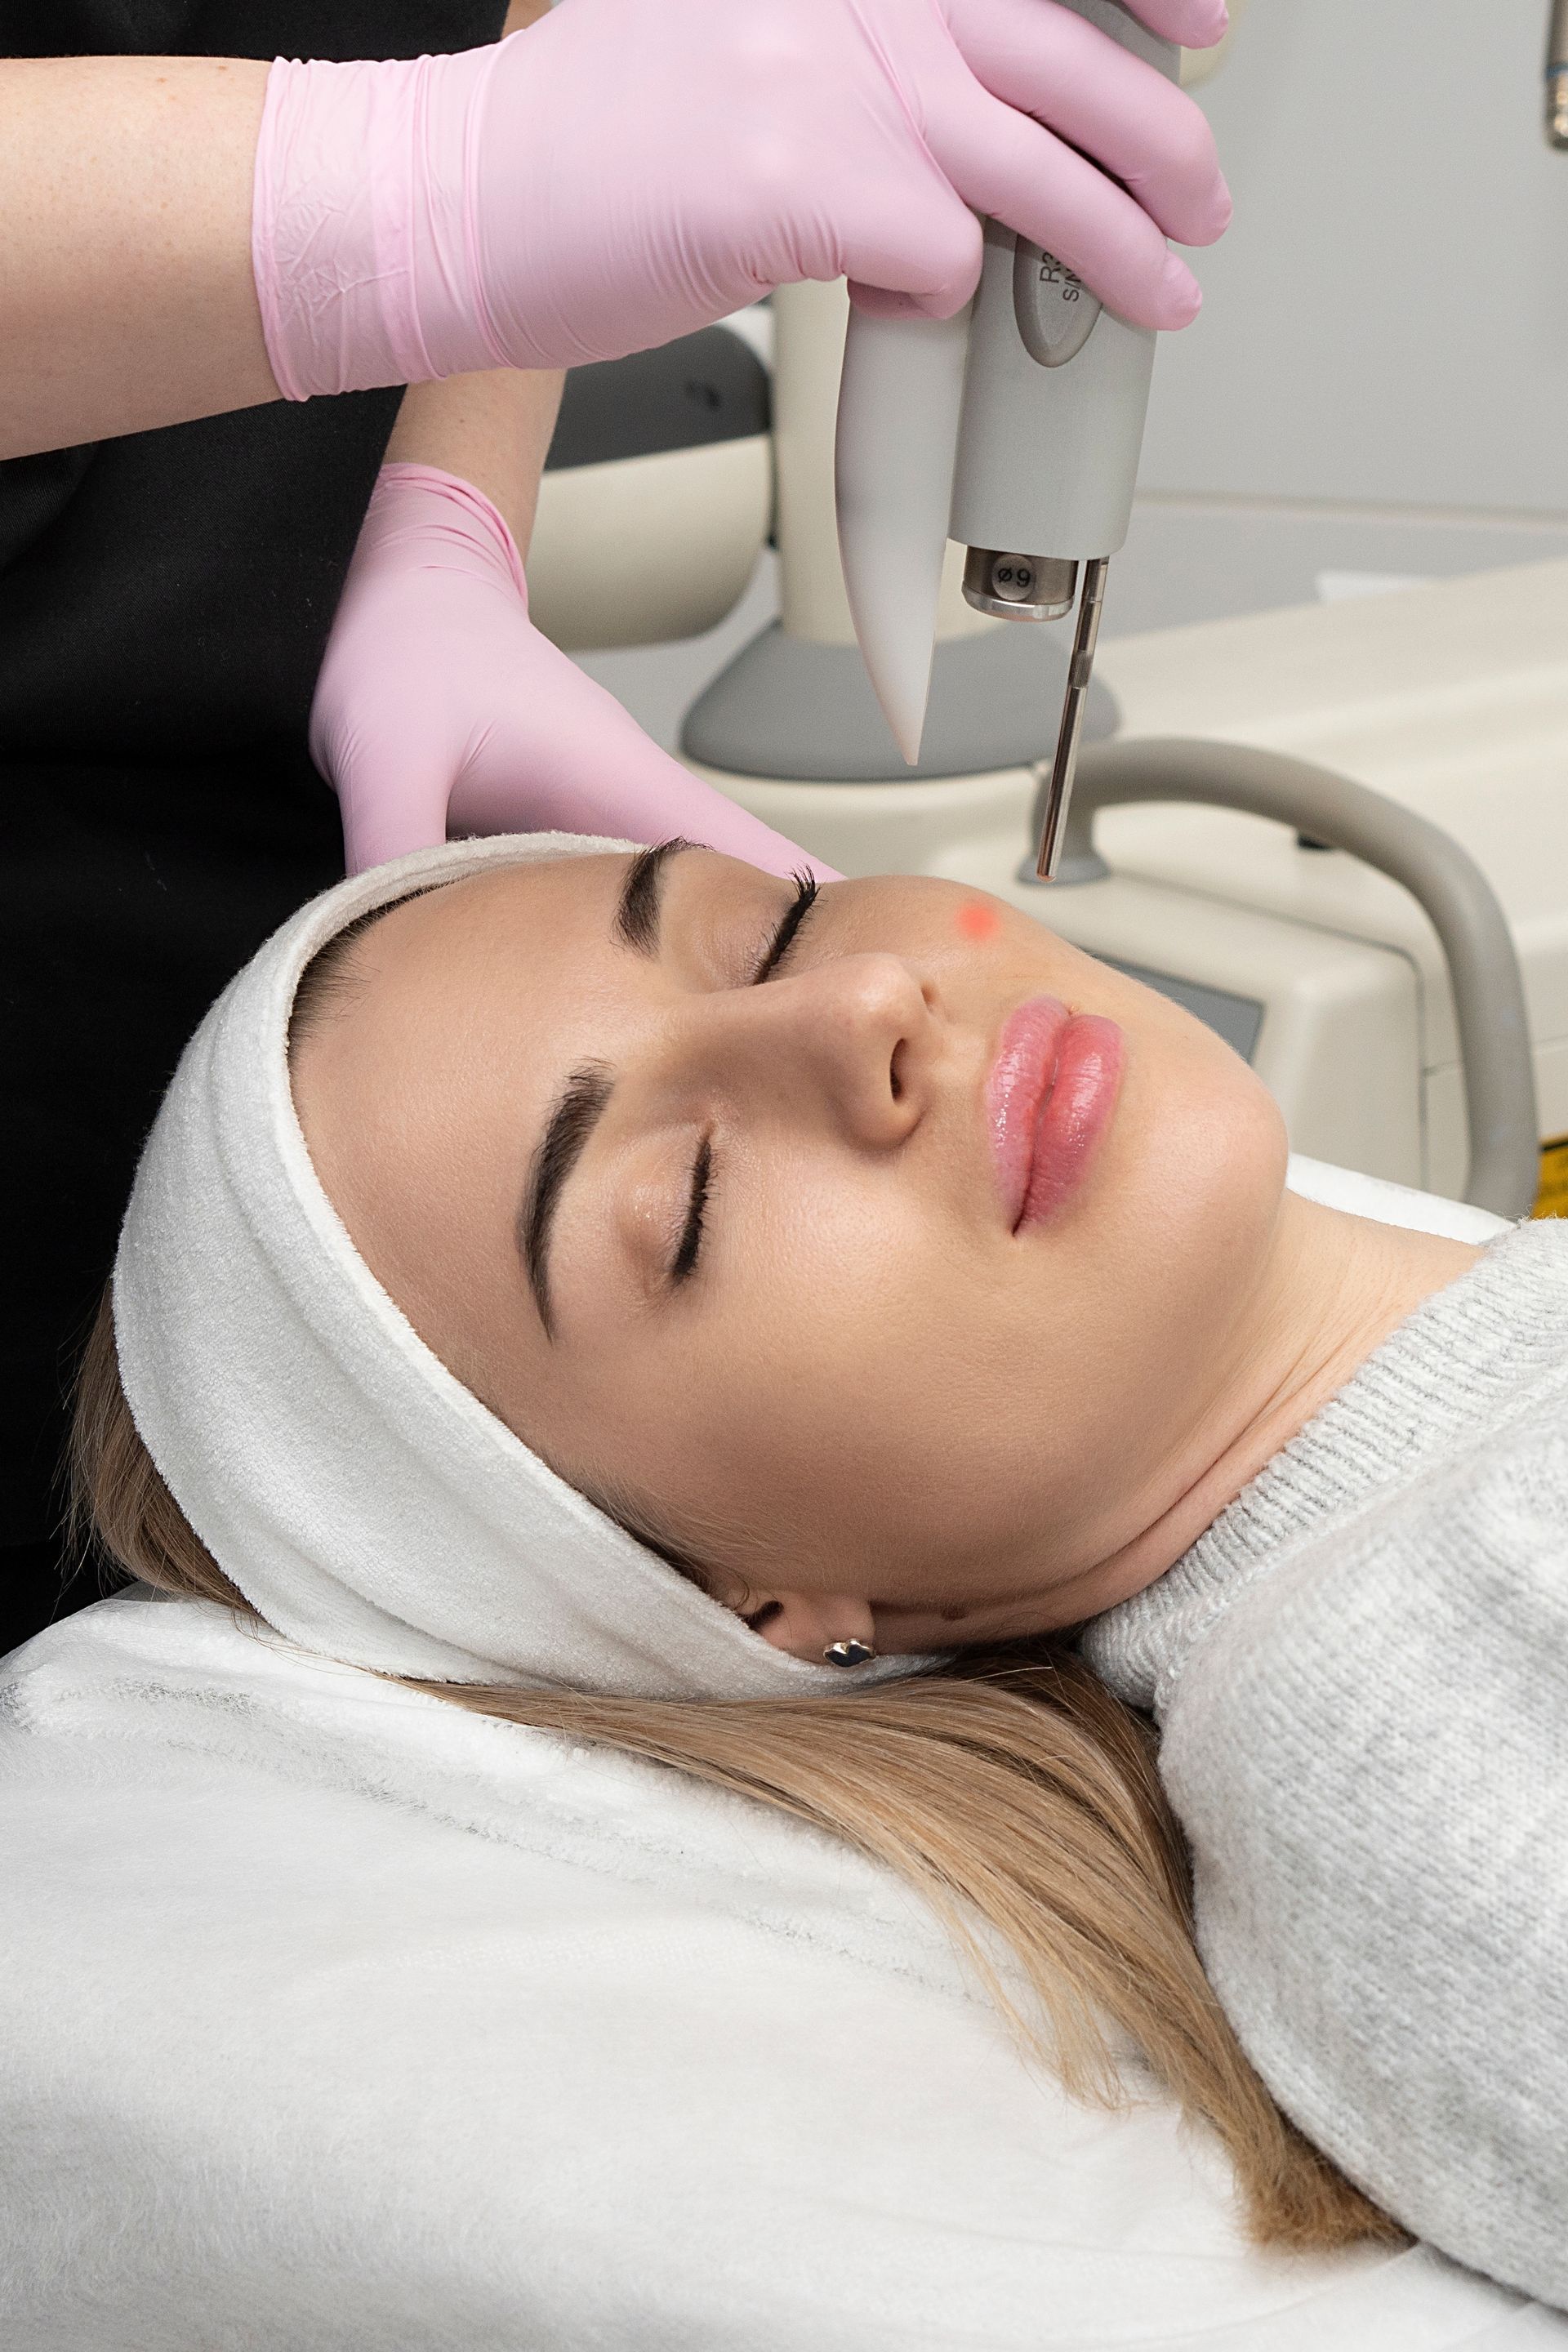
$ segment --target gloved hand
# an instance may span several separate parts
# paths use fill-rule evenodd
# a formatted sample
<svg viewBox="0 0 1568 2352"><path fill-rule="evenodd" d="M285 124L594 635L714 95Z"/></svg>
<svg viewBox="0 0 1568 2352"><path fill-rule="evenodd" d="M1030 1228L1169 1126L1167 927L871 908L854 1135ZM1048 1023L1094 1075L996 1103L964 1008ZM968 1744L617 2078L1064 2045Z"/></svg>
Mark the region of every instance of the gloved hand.
<svg viewBox="0 0 1568 2352"><path fill-rule="evenodd" d="M501 516L474 487L432 467L396 463L383 467L357 544L318 681L310 721L310 753L339 795L351 873L460 833L562 829L647 841L680 835L784 876L807 867L826 880L836 876L663 753L616 700L532 626L519 551Z"/></svg>
<svg viewBox="0 0 1568 2352"><path fill-rule="evenodd" d="M253 261L269 361L288 398L492 368L567 366L652 347L721 318L782 283L847 276L862 304L951 316L973 291L983 250L977 215L992 215L1060 257L1120 315L1155 329L1184 326L1201 300L1194 280L1164 236L1203 245L1224 231L1230 206L1205 117L1159 72L1053 0L573 0L498 46L408 63L276 63L269 78L254 178ZM1131 0L1150 27L1193 47L1217 40L1227 22L1222 0Z"/></svg>

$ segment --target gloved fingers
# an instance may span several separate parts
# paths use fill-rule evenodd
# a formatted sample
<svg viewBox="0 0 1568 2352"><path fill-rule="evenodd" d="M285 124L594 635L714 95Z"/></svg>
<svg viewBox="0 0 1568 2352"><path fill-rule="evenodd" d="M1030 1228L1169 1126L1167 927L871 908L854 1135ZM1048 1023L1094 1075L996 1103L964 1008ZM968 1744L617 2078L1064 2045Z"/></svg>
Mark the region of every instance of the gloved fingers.
<svg viewBox="0 0 1568 2352"><path fill-rule="evenodd" d="M889 289L874 286L851 278L848 289L851 303L867 315L894 320L952 317L969 298L969 291L960 291L957 300L918 297Z"/></svg>
<svg viewBox="0 0 1568 2352"><path fill-rule="evenodd" d="M1216 45L1229 27L1229 17L1225 0L1125 0L1131 11L1154 33L1189 48L1205 48Z"/></svg>
<svg viewBox="0 0 1568 2352"><path fill-rule="evenodd" d="M447 837L447 809L451 782L451 761L437 746L420 747L387 740L344 720L330 728L313 724L310 746L316 766L337 793L342 824L346 872L352 875L419 849L440 845Z"/></svg>
<svg viewBox="0 0 1568 2352"><path fill-rule="evenodd" d="M982 227L973 212L922 154L912 172L890 173L863 191L852 236L846 240L842 266L862 307L882 315L950 317L971 298L978 282L984 253Z"/></svg>
<svg viewBox="0 0 1568 2352"><path fill-rule="evenodd" d="M1229 224L1231 206L1209 124L1198 107L1161 72L1071 10L1032 0L958 0L951 19L954 37L974 77L994 98L1040 121L1127 188L1164 234L1190 246L1212 244Z"/></svg>
<svg viewBox="0 0 1568 2352"><path fill-rule="evenodd" d="M343 830L345 872L352 876L421 849L441 845L447 837L447 777L434 770L416 779L406 779L398 794L355 793L352 788L339 794Z"/></svg>
<svg viewBox="0 0 1568 2352"><path fill-rule="evenodd" d="M822 883L841 879L837 870L777 832L676 761L666 763L676 772L659 782L657 791L638 802L645 819L657 812L662 823L656 839L676 835L784 878L807 871Z"/></svg>
<svg viewBox="0 0 1568 2352"><path fill-rule="evenodd" d="M521 830L563 830L651 843L679 835L784 877L806 868L824 880L837 879L836 872L764 824L660 750L616 699L561 654L542 638L530 669L527 719L499 717L451 789L448 821L453 833L488 834Z"/></svg>
<svg viewBox="0 0 1568 2352"><path fill-rule="evenodd" d="M1141 205L1092 163L1036 121L971 83L967 90L950 93L948 121L931 134L933 152L967 203L1037 243L1068 266L1116 315L1149 329L1173 330L1188 325L1201 306L1201 290L1184 262L1166 247L1162 232Z"/></svg>

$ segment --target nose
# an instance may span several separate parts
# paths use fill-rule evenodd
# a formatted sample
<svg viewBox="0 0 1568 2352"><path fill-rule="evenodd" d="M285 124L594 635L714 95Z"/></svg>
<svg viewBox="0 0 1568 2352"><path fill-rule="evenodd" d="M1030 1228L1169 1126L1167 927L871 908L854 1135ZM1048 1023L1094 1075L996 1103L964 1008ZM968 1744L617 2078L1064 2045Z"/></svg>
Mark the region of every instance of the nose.
<svg viewBox="0 0 1568 2352"><path fill-rule="evenodd" d="M896 1146L914 1131L929 1106L941 1045L941 1021L933 991L904 959L882 952L841 957L802 972L712 1000L721 1078L773 1102L826 1113L847 1139L870 1150Z"/></svg>

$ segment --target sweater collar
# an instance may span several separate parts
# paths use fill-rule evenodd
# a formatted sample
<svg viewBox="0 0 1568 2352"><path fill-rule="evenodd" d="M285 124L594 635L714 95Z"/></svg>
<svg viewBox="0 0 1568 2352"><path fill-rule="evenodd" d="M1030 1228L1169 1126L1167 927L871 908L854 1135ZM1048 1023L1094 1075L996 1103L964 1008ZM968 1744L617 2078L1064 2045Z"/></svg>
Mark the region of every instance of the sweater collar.
<svg viewBox="0 0 1568 2352"><path fill-rule="evenodd" d="M1568 1222L1524 1223L1498 1237L1469 1269L1423 1302L1226 1507L1181 1559L1151 1586L1090 1622L1081 1638L1085 1658L1125 1701L1156 1712L1192 1642L1244 1583L1278 1565L1290 1547L1331 1521L1348 1519L1372 1499L1423 1475L1467 1438L1509 1417L1512 1408L1539 1400L1542 1384L1568 1371Z"/></svg>

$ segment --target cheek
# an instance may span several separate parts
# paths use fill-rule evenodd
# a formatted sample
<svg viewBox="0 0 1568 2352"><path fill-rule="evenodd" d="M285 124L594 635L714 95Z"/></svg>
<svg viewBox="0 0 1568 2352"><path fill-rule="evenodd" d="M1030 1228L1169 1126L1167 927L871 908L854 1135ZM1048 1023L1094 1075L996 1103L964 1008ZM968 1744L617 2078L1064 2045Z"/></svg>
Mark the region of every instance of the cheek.
<svg viewBox="0 0 1568 2352"><path fill-rule="evenodd" d="M956 910L953 919L958 937L966 943L985 944L993 942L1000 934L1003 919L1001 908L987 900L974 899L963 902Z"/></svg>
<svg viewBox="0 0 1568 2352"><path fill-rule="evenodd" d="M774 1167L764 1196L714 1254L708 1296L677 1337L652 1344L661 1365L659 1418L673 1434L667 1467L766 1498L770 1510L795 1512L805 1486L824 1487L840 1500L870 1433L897 1423L910 1366L942 1348L942 1269L932 1219L905 1188L840 1171Z"/></svg>
<svg viewBox="0 0 1568 2352"><path fill-rule="evenodd" d="M1154 1385L1143 1413L1158 1421L1162 1383L1172 1409L1224 1341L1269 1246L1284 1181L1287 1144L1279 1107L1255 1075L1196 1024L1154 1017L1131 1034L1121 1107L1106 1173L1100 1336L1128 1349L1127 1397Z"/></svg>
<svg viewBox="0 0 1568 2352"><path fill-rule="evenodd" d="M973 1551L993 1554L1026 1520L1040 1444L1030 1355L1038 1337L1020 1298L996 1298L996 1269L899 1185L802 1171L778 1185L768 1217L714 1264L710 1297L679 1334L645 1332L605 1360L594 1418L603 1468L656 1503L672 1529L714 1563L751 1574L750 1544L795 1559L799 1572L855 1578L883 1591L917 1591Z"/></svg>

